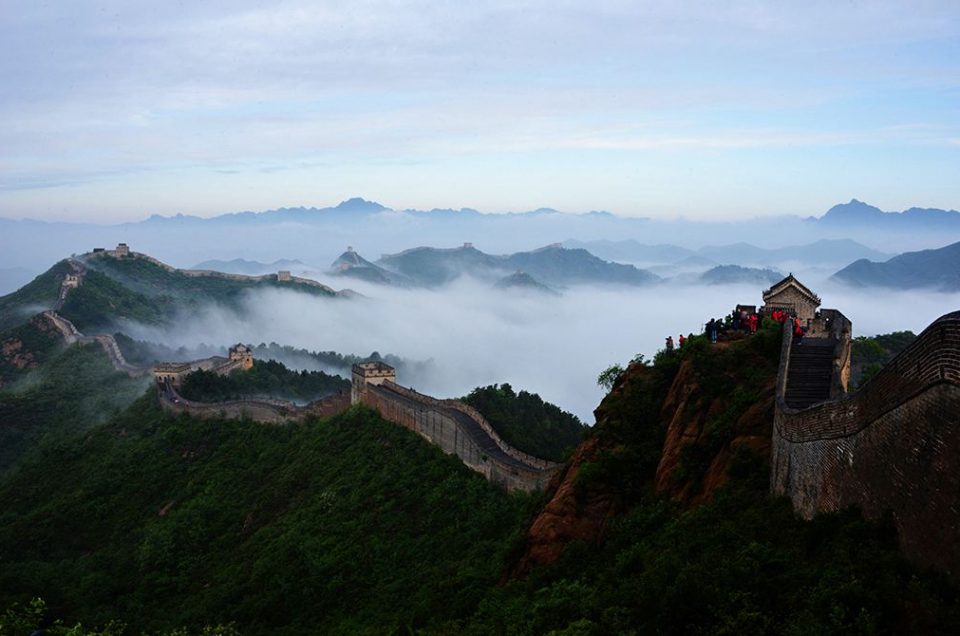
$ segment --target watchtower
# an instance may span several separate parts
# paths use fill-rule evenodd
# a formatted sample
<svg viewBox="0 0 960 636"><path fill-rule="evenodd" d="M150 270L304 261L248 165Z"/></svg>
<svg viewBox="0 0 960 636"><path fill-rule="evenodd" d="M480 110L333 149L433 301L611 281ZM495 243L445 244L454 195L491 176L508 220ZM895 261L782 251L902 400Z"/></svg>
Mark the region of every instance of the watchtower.
<svg viewBox="0 0 960 636"><path fill-rule="evenodd" d="M287 270L280 270L277 275L277 280L280 282L291 282L292 278L291 272Z"/></svg>
<svg viewBox="0 0 960 636"><path fill-rule="evenodd" d="M242 369L247 370L251 369L253 365L253 353L247 346L241 343L239 343L229 349L229 360L233 363L237 363Z"/></svg>
<svg viewBox="0 0 960 636"><path fill-rule="evenodd" d="M352 377L351 404L357 404L362 400L362 396L365 392L368 385L380 385L387 381L396 383L396 372L394 368L380 361L369 361L354 364L352 368Z"/></svg>
<svg viewBox="0 0 960 636"><path fill-rule="evenodd" d="M821 303L821 299L808 288L799 282L791 273L782 280L763 292L764 309L767 316L775 309L784 310L800 319L803 324L807 324L815 318L817 310Z"/></svg>
<svg viewBox="0 0 960 636"><path fill-rule="evenodd" d="M114 256L119 257L125 257L129 256L130 252L129 246L125 243L119 243L114 251Z"/></svg>

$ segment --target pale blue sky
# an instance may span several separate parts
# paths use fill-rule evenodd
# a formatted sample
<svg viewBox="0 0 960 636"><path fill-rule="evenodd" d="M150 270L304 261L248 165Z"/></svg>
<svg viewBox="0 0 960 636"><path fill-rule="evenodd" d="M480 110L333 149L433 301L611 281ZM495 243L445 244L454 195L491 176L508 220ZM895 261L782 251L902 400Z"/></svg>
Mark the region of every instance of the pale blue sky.
<svg viewBox="0 0 960 636"><path fill-rule="evenodd" d="M939 2L562 2L136 2L0 1L0 216L111 222L179 212L204 216L235 210L330 204L360 195L396 208L471 207L492 212L552 207L571 212L601 209L635 216L721 218L774 214L816 214L853 196L890 210L918 206L960 208L960 2Z"/></svg>

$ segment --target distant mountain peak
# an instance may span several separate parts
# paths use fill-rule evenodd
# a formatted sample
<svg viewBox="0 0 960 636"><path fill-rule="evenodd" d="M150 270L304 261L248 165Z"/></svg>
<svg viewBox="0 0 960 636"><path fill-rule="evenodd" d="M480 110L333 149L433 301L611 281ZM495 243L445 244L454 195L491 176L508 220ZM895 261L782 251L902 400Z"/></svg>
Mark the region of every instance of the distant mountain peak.
<svg viewBox="0 0 960 636"><path fill-rule="evenodd" d="M334 209L338 210L364 212L377 212L389 209L375 201L368 201L360 197L353 197L338 204Z"/></svg>

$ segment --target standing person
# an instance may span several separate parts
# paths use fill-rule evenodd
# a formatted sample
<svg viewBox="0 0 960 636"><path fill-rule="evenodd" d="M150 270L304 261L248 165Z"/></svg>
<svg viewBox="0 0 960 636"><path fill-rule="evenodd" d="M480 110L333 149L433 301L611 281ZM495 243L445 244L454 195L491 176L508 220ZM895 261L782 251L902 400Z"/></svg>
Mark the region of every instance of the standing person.
<svg viewBox="0 0 960 636"><path fill-rule="evenodd" d="M685 336L681 333L679 336L679 346L681 349L683 348L686 341L686 340Z"/></svg>
<svg viewBox="0 0 960 636"><path fill-rule="evenodd" d="M758 322L758 318L757 314L751 314L749 321L749 329L751 334L755 334L757 330Z"/></svg>
<svg viewBox="0 0 960 636"><path fill-rule="evenodd" d="M669 351L673 351L674 349L674 341L671 334L671 336L666 337L666 350Z"/></svg>
<svg viewBox="0 0 960 636"><path fill-rule="evenodd" d="M716 343L717 339L717 328L716 319L711 318L707 325L706 329L708 337L711 343Z"/></svg>
<svg viewBox="0 0 960 636"><path fill-rule="evenodd" d="M734 331L739 331L741 324L741 315L739 310L735 309L732 313L732 327Z"/></svg>

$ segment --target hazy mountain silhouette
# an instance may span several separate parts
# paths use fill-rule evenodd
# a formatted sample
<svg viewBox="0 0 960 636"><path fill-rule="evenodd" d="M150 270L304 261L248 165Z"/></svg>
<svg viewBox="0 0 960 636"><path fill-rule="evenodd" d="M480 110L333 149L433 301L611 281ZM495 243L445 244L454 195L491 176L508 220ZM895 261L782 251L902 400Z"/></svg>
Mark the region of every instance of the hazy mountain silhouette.
<svg viewBox="0 0 960 636"><path fill-rule="evenodd" d="M264 263L257 261L238 258L227 261L223 260L208 260L194 265L191 269L216 271L228 273L251 275L259 275L269 273L275 273L281 270L290 270L305 267L303 261L287 259L280 259L270 263Z"/></svg>
<svg viewBox="0 0 960 636"><path fill-rule="evenodd" d="M960 241L939 249L926 250L905 253L883 262L875 262L864 259L858 260L834 274L833 279L855 286L876 286L899 289L930 288L953 291L960 290Z"/></svg>
<svg viewBox="0 0 960 636"><path fill-rule="evenodd" d="M953 230L960 229L960 212L953 210L946 210L934 208L920 208L914 207L901 212L886 212L856 199L851 199L849 203L835 205L815 222L819 225L833 227L869 227L875 229L879 227L906 227L926 229L948 228Z"/></svg>
<svg viewBox="0 0 960 636"><path fill-rule="evenodd" d="M700 275L700 282L711 285L728 284L740 284L740 283L761 285L766 287L783 279L784 275L776 270L744 267L733 265L719 265Z"/></svg>
<svg viewBox="0 0 960 636"><path fill-rule="evenodd" d="M499 289L512 290L531 291L553 295L558 295L558 292L550 287L541 283L529 274L518 270L518 271L503 278L496 282L495 287Z"/></svg>
<svg viewBox="0 0 960 636"><path fill-rule="evenodd" d="M423 287L437 287L465 275L483 280L498 281L517 271L524 272L539 284L543 281L550 285L560 286L581 283L613 283L631 285L644 285L656 282L659 277L630 265L605 261L582 249L567 249L557 244L531 251L499 256L482 252L468 243L456 248L418 247L393 254L386 254L376 263L371 263L354 252L347 252L334 262L333 269L335 273L380 283L401 284L404 280ZM403 278L396 280L397 275Z"/></svg>
<svg viewBox="0 0 960 636"><path fill-rule="evenodd" d="M330 273L337 276L344 276L379 284L403 286L409 286L413 284L412 280L405 276L396 272L389 271L365 259L352 249L348 249L331 264Z"/></svg>

